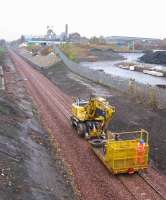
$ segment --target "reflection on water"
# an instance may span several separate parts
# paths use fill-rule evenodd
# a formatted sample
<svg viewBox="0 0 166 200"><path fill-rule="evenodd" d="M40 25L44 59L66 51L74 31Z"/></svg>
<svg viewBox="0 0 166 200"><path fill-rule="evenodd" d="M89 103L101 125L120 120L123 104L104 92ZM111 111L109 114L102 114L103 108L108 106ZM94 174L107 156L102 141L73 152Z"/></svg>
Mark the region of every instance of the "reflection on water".
<svg viewBox="0 0 166 200"><path fill-rule="evenodd" d="M144 74L140 72L132 71L127 70L116 67L115 68L115 64L119 62L120 61L104 61L100 62L81 62L82 66L97 70L102 69L105 71L103 72L113 75L118 76L122 78L130 79L131 78L140 83L154 85L161 84L165 84L166 86L166 78L162 77L155 77L150 75Z"/></svg>
<svg viewBox="0 0 166 200"><path fill-rule="evenodd" d="M144 55L144 53L119 53L120 55L124 57L127 61L131 62L132 61L137 61L140 57Z"/></svg>

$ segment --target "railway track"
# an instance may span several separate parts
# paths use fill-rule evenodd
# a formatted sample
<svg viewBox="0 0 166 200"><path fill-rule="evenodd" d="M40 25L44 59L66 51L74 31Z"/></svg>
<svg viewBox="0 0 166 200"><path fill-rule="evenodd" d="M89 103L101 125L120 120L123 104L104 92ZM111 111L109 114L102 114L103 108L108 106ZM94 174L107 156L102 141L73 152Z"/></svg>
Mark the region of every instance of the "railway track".
<svg viewBox="0 0 166 200"><path fill-rule="evenodd" d="M64 155L71 166L73 171L75 175L75 180L80 190L83 195L83 199L89 200L94 199L98 200L117 199L129 200L132 199L142 200L143 199L147 200L166 199L163 192L154 184L152 179L148 180L144 176L140 174L136 174L131 176L121 175L117 176L110 175L108 172L100 162L97 162L97 159L90 150L88 144L84 141L74 135L69 123L70 113L70 108L72 100L51 83L50 81L22 60L22 59L12 52L10 52L12 58L15 64L18 71L24 78L29 92L33 97L35 101L38 106L39 110L42 114L42 120L45 125L51 129L57 140L60 144ZM166 190L166 186L163 185L163 191Z"/></svg>
<svg viewBox="0 0 166 200"><path fill-rule="evenodd" d="M146 181L147 184L159 195L161 199L166 200L166 192L161 192L160 187L159 189L158 185L154 184L152 180L150 180L146 174L142 172L138 173L139 176L145 181Z"/></svg>
<svg viewBox="0 0 166 200"><path fill-rule="evenodd" d="M134 199L139 200L146 199L144 200L157 199L166 200L166 196L164 192L161 192L160 188L156 185L154 184L152 180L148 179L146 175L142 173L137 173L131 176L123 175L116 176L120 181L133 196ZM143 188L144 190L141 189Z"/></svg>

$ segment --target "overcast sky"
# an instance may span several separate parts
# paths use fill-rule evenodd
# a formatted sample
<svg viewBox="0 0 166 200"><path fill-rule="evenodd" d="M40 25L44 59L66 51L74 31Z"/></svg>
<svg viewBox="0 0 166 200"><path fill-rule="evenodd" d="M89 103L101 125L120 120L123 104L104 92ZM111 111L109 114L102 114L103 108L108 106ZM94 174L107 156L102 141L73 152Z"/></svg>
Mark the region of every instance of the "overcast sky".
<svg viewBox="0 0 166 200"><path fill-rule="evenodd" d="M45 34L47 25L53 26L56 33L58 34L64 31L65 24L69 24L69 32L79 32L81 35L89 37L94 35L98 36L102 35L104 36L117 35L136 36L147 37L162 38L166 37L166 27L165 23L166 17L166 0L0 0L0 37L9 40L17 39L22 34Z"/></svg>

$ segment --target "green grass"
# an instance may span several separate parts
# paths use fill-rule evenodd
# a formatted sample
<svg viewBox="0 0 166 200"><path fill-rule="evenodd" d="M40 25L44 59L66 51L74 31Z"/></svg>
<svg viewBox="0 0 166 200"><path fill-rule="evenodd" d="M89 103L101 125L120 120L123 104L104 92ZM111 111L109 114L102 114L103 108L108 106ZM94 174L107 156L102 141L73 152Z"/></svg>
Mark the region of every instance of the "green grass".
<svg viewBox="0 0 166 200"><path fill-rule="evenodd" d="M62 44L61 43L60 48L70 60L77 62L77 56L73 49L71 44L65 43L67 44Z"/></svg>
<svg viewBox="0 0 166 200"><path fill-rule="evenodd" d="M9 108L5 106L0 104L0 113L5 115L9 115L10 113L10 112Z"/></svg>
<svg viewBox="0 0 166 200"><path fill-rule="evenodd" d="M0 64L3 64L5 57L5 49L0 47Z"/></svg>
<svg viewBox="0 0 166 200"><path fill-rule="evenodd" d="M0 47L0 54L4 54L5 53L5 49Z"/></svg>

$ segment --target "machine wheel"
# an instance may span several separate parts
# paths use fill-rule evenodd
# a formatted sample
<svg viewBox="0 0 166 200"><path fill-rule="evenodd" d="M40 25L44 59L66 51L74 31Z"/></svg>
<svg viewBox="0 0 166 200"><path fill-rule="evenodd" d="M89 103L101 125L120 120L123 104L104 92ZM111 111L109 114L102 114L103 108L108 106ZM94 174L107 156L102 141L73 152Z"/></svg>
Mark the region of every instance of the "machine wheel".
<svg viewBox="0 0 166 200"><path fill-rule="evenodd" d="M77 128L77 134L81 137L85 137L86 131L86 125L83 123L78 123Z"/></svg>
<svg viewBox="0 0 166 200"><path fill-rule="evenodd" d="M88 142L94 147L97 148L99 148L103 146L103 139L97 138L99 139L93 139Z"/></svg>
<svg viewBox="0 0 166 200"><path fill-rule="evenodd" d="M103 143L102 146L102 152L104 156L106 154L106 150L105 143Z"/></svg>
<svg viewBox="0 0 166 200"><path fill-rule="evenodd" d="M75 125L73 117L71 115L70 120L71 126L74 128L76 128L76 125Z"/></svg>

